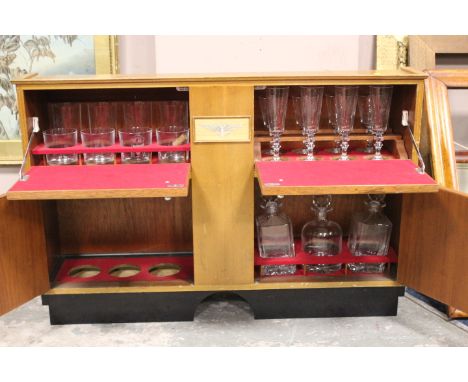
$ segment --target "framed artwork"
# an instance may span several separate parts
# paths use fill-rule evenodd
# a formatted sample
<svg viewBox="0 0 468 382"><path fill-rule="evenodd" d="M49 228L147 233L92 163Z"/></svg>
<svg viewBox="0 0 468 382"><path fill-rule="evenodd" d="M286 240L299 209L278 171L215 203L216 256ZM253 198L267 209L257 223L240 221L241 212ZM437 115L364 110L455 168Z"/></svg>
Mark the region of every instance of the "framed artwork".
<svg viewBox="0 0 468 382"><path fill-rule="evenodd" d="M33 73L41 75L86 74L113 74L118 72L117 48L117 36L67 35L0 35L0 164L17 164L22 162L22 148L19 129L15 87L11 82L15 78Z"/></svg>
<svg viewBox="0 0 468 382"><path fill-rule="evenodd" d="M378 35L376 39L376 70L395 70L402 66L407 66L408 60L408 36L402 35L401 36L395 35Z"/></svg>

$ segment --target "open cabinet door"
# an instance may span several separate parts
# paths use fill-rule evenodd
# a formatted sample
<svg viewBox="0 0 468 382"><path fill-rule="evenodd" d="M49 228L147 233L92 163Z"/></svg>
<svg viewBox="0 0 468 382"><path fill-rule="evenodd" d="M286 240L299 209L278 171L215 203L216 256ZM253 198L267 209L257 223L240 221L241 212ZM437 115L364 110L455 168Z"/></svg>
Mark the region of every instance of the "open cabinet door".
<svg viewBox="0 0 468 382"><path fill-rule="evenodd" d="M468 311L468 195L464 193L442 187L438 193L404 195L403 202L399 252L398 281L403 284L439 301L464 311Z"/></svg>
<svg viewBox="0 0 468 382"><path fill-rule="evenodd" d="M0 196L0 315L5 313L26 302L34 297L47 291L49 287L47 257L41 202L31 201L7 201L4 196Z"/></svg>

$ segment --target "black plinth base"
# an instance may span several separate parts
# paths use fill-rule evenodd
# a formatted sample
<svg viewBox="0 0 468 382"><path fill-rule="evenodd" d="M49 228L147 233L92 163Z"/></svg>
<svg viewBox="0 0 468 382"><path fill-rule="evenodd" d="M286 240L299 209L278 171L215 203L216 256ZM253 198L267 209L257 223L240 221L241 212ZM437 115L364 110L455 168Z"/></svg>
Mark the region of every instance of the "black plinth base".
<svg viewBox="0 0 468 382"><path fill-rule="evenodd" d="M181 321L190 321L194 319L195 310L200 303L211 296L221 294L218 292L204 291L202 292L165 292L53 295L43 296L43 302L49 306L51 325L67 324ZM329 288L274 290L249 290L221 292L225 296L238 296L249 304L256 319L327 317L382 316L393 316L397 314L398 297L404 294L404 287L354 287L350 288Z"/></svg>

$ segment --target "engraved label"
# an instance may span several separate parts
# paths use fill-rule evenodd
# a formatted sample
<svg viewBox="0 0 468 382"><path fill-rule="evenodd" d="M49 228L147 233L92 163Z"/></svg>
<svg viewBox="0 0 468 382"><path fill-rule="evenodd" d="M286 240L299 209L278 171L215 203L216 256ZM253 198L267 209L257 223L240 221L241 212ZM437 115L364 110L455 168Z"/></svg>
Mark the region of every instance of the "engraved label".
<svg viewBox="0 0 468 382"><path fill-rule="evenodd" d="M196 118L194 120L194 142L250 142L250 117L224 117L222 118L212 117Z"/></svg>

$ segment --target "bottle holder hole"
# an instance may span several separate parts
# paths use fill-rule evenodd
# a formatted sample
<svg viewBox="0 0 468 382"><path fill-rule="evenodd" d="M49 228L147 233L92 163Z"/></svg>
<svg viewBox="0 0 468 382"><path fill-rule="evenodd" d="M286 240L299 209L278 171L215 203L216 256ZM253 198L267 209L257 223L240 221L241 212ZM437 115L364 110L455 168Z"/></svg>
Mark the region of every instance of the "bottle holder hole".
<svg viewBox="0 0 468 382"><path fill-rule="evenodd" d="M159 277L166 277L174 275L180 272L181 268L179 265L170 263L162 263L149 268L149 273L154 276Z"/></svg>
<svg viewBox="0 0 468 382"><path fill-rule="evenodd" d="M134 276L140 273L141 271L140 267L134 265L126 264L122 264L114 267L109 270L109 274L114 277L125 278Z"/></svg>
<svg viewBox="0 0 468 382"><path fill-rule="evenodd" d="M78 266L73 268L69 270L68 274L70 277L87 278L93 277L97 275L101 272L101 269L98 267L90 265L84 265L82 266Z"/></svg>

